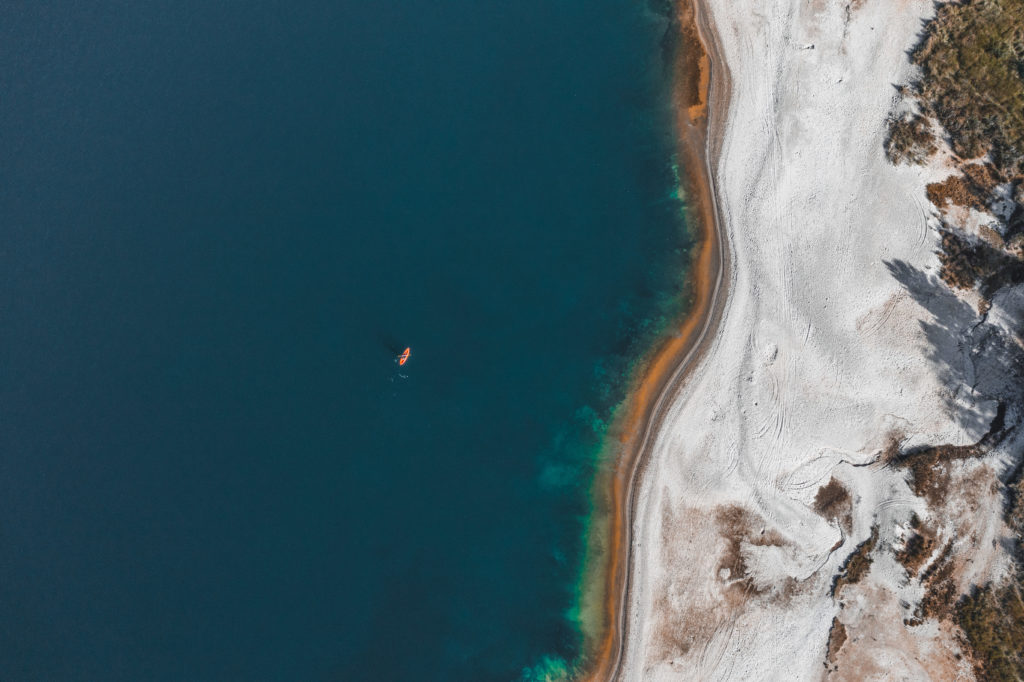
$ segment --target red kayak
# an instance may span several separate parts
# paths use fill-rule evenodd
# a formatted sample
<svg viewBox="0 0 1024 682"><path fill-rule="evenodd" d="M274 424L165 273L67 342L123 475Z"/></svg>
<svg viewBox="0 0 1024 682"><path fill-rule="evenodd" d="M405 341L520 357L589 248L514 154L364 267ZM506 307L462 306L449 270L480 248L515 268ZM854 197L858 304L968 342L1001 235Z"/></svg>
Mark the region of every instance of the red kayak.
<svg viewBox="0 0 1024 682"><path fill-rule="evenodd" d="M407 362L409 358L411 353L411 349L407 347L398 358L398 362L401 367Z"/></svg>

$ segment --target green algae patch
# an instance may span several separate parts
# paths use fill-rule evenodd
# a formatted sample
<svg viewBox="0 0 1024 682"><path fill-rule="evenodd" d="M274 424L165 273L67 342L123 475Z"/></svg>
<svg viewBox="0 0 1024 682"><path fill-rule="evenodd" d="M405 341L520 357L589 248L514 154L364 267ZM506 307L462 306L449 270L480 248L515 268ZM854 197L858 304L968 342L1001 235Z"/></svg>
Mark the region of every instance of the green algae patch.
<svg viewBox="0 0 1024 682"><path fill-rule="evenodd" d="M580 638L579 654L571 661L550 654L523 671L522 682L574 679L586 670L611 625L607 612L608 584L612 561L615 510L614 485L623 445L617 431L628 413L630 400L627 395L608 410L588 406L579 407L574 416L574 437L586 455L568 466L549 465L543 469L542 476L548 484L570 484L579 467L590 467L590 475L582 478L589 482L586 511L580 518L580 543L582 554L576 582L573 586L571 604L563 614ZM633 358L619 375L619 380L609 379L606 370L598 371L608 386L605 396L622 395L643 378L660 344L670 332L672 322L682 318L687 307L685 298L678 293L661 299L660 311L637 324ZM563 436L560 447L565 447Z"/></svg>
<svg viewBox="0 0 1024 682"><path fill-rule="evenodd" d="M523 671L522 682L566 682L571 679L574 672L573 666L563 659L556 657L544 656L541 661Z"/></svg>

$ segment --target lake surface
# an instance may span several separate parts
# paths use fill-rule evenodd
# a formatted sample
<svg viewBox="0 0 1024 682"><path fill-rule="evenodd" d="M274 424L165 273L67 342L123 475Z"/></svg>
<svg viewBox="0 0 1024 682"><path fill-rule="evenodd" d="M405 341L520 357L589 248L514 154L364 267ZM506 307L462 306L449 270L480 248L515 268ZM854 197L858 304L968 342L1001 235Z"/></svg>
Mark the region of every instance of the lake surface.
<svg viewBox="0 0 1024 682"><path fill-rule="evenodd" d="M688 240L678 199L659 42L665 23L642 3L601 0L198 2L13 3L0 10L0 565L0 680L514 680L577 658L581 643L574 607L594 455L630 365L679 307ZM408 345L413 357L401 370L393 357Z"/></svg>

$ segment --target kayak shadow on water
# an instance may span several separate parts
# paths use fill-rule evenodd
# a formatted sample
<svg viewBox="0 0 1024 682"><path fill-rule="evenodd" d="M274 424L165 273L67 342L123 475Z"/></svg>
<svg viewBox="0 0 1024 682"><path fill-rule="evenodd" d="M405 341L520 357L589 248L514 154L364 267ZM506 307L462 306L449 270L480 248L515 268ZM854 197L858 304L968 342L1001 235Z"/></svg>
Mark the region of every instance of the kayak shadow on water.
<svg viewBox="0 0 1024 682"><path fill-rule="evenodd" d="M401 368L405 363L409 356L406 352L409 348L404 346L391 335L388 332L377 331L377 337L380 347L386 350L396 367ZM402 379L408 379L408 375L402 373L400 368L397 376ZM394 376L389 380L394 381Z"/></svg>

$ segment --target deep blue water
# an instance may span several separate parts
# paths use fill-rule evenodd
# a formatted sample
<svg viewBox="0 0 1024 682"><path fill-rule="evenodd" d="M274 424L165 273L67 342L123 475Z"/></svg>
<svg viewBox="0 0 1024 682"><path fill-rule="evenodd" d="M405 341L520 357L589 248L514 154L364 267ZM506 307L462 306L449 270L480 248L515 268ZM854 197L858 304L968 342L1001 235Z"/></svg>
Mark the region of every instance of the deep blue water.
<svg viewBox="0 0 1024 682"><path fill-rule="evenodd" d="M572 608L593 450L631 360L678 302L686 238L673 192L672 153L658 43L663 26L639 0L102 1L6 3L0 11L0 680L512 680L547 654L572 660L580 646ZM400 373L393 356L408 344L414 355Z"/></svg>

